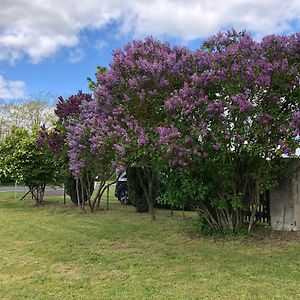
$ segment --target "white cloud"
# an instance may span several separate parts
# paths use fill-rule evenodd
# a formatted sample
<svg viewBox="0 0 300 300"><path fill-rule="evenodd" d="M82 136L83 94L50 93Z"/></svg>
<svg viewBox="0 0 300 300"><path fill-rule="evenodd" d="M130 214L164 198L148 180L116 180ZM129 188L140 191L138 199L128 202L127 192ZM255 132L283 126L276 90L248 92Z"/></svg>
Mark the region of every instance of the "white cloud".
<svg viewBox="0 0 300 300"><path fill-rule="evenodd" d="M202 37L206 37L217 32L219 30L233 27L239 29L246 29L255 33L257 37L270 33L274 33L292 32L291 21L299 21L300 6L299 1L288 0L284 1L278 0L242 0L238 1L234 0L219 1L215 0L189 1L173 1L169 0L163 1L155 0L148 3L140 1L135 5L136 18L132 28L136 34L165 34L187 40Z"/></svg>
<svg viewBox="0 0 300 300"><path fill-rule="evenodd" d="M94 48L98 50L101 50L107 47L108 47L108 42L107 42L104 40L99 39L97 40L96 40L94 44Z"/></svg>
<svg viewBox="0 0 300 300"><path fill-rule="evenodd" d="M76 63L80 62L84 57L85 56L85 52L81 48L77 48L71 51L70 52L68 61L73 64Z"/></svg>
<svg viewBox="0 0 300 300"><path fill-rule="evenodd" d="M26 94L26 86L24 81L18 80L8 80L6 79L1 75L0 74L0 105L3 100L1 100L2 99L10 100L25 98Z"/></svg>
<svg viewBox="0 0 300 300"><path fill-rule="evenodd" d="M142 0L97 0L85 0L82 5L74 4L74 0L1 0L0 21L0 60L8 60L13 62L21 58L25 53L35 63L54 54L62 47L73 47L78 46L80 39L80 32L84 29L100 29L114 21L118 25L118 33L133 34L136 38L151 34L155 36L168 36L183 40L189 40L206 37L220 30L233 27L239 29L246 29L254 33L258 38L268 33L289 33L300 27L300 0L294 0L238 0L228 0L224 1L212 0L154 0L150 1Z"/></svg>

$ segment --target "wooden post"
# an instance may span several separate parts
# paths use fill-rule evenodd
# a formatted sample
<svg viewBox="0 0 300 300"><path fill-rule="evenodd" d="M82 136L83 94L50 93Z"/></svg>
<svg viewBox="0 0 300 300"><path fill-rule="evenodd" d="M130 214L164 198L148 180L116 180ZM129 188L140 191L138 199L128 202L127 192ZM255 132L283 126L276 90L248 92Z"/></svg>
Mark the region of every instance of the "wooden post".
<svg viewBox="0 0 300 300"><path fill-rule="evenodd" d="M64 206L66 203L66 194L65 183L63 186L63 195L64 199L63 197L64 201Z"/></svg>
<svg viewBox="0 0 300 300"><path fill-rule="evenodd" d="M107 187L107 210L109 210L109 184Z"/></svg>
<svg viewBox="0 0 300 300"><path fill-rule="evenodd" d="M17 182L15 181L14 195L14 199L16 200L16 195L17 191L16 193L17 187Z"/></svg>
<svg viewBox="0 0 300 300"><path fill-rule="evenodd" d="M29 191L25 194L23 196L20 200L21 202L31 191L31 189L29 189Z"/></svg>

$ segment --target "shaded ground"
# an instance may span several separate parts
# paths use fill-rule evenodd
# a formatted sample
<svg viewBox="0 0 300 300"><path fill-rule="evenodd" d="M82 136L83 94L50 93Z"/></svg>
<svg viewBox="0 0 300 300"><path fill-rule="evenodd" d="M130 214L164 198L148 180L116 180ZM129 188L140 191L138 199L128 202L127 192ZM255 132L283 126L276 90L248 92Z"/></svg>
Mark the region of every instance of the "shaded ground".
<svg viewBox="0 0 300 300"><path fill-rule="evenodd" d="M300 231L274 231L270 229L268 225L262 226L264 225L256 225L253 231L247 235L240 236L234 237L219 237L221 236L213 237L204 237L199 234L194 230L192 229L187 232L188 236L192 239L205 239L214 242L219 242L223 240L227 240L238 241L242 243L249 244L253 243L258 244L267 244L271 245L272 244L278 246L283 246L287 245L291 243L300 243Z"/></svg>
<svg viewBox="0 0 300 300"><path fill-rule="evenodd" d="M300 231L288 232L266 230L264 235L264 232L254 233L251 234L243 240L247 242L272 244L276 245L280 245L284 246L294 242L299 243L300 243Z"/></svg>

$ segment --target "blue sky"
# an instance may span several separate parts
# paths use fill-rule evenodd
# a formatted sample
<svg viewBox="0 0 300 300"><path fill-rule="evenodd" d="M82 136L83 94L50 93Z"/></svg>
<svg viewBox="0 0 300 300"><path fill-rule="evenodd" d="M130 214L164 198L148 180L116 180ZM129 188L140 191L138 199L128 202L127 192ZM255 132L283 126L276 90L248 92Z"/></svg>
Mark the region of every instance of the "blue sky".
<svg viewBox="0 0 300 300"><path fill-rule="evenodd" d="M136 38L143 38L150 35L173 44L184 44L193 49L198 48L203 39L222 30L233 28L240 30L245 29L252 33L256 40L270 33L283 34L290 34L300 30L300 0L267 0L263 1L253 0L228 0L224 1L210 0L154 0L150 1L142 0L125 1L121 0L85 0L82 4L71 0L0 0L1 4L0 17L0 104L8 101L26 98L44 98L54 103L59 95L67 96L75 93L80 89L88 92L86 77L93 77L96 70L97 65L108 66L112 50L121 47L127 42Z"/></svg>

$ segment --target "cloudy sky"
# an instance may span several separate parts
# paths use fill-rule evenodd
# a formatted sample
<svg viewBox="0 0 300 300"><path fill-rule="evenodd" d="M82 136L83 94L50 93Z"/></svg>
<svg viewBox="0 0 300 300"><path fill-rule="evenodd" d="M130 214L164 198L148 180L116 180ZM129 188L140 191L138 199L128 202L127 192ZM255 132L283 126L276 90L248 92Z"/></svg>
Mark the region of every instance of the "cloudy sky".
<svg viewBox="0 0 300 300"><path fill-rule="evenodd" d="M257 39L268 34L288 34L300 31L300 0L223 0L115 0L86 0L82 1L60 0L0 0L0 103L11 100L49 94L66 96L75 93L80 89L88 92L86 77L93 77L96 70L97 65L107 66L111 58L111 53L113 49L121 47L130 40L150 35L173 44L184 44L193 49L197 48L203 39L222 30L234 28L238 30L246 29Z"/></svg>

